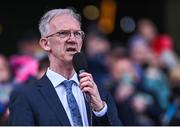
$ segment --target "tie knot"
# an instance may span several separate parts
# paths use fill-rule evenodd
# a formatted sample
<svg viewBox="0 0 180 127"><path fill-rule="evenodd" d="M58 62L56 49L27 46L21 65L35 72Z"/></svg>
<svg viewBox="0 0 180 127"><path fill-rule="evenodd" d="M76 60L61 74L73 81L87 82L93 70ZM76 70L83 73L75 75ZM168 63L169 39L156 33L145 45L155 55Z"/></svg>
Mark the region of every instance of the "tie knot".
<svg viewBox="0 0 180 127"><path fill-rule="evenodd" d="M71 90L72 89L72 85L76 82L72 80L66 80L61 83L65 86L66 90L69 89Z"/></svg>

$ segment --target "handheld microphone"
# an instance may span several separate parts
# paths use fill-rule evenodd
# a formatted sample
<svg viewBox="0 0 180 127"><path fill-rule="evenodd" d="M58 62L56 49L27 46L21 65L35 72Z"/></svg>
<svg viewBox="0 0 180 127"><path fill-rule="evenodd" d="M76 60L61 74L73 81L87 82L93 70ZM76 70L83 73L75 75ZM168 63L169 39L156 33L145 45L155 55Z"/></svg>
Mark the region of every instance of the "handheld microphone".
<svg viewBox="0 0 180 127"><path fill-rule="evenodd" d="M85 56L83 53L77 52L79 53L77 53L74 55L72 60L73 66L75 70L78 75L80 74L83 72L86 72L88 70L87 63ZM87 102L91 102L90 101L91 98L89 93L85 92L83 93L85 98ZM80 81L79 77L79 75L78 78Z"/></svg>

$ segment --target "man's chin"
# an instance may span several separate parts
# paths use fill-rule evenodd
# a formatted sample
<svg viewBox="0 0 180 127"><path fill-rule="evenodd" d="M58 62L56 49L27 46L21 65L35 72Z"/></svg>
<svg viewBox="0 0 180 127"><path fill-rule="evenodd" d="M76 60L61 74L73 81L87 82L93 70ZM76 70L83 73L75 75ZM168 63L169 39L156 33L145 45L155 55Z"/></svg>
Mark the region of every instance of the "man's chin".
<svg viewBox="0 0 180 127"><path fill-rule="evenodd" d="M69 62L67 63L71 62L72 62L72 61L74 54L68 54L70 55L66 56L66 62Z"/></svg>
<svg viewBox="0 0 180 127"><path fill-rule="evenodd" d="M68 62L72 62L73 57L75 53L77 53L77 51L75 52L67 52L66 55L66 61Z"/></svg>

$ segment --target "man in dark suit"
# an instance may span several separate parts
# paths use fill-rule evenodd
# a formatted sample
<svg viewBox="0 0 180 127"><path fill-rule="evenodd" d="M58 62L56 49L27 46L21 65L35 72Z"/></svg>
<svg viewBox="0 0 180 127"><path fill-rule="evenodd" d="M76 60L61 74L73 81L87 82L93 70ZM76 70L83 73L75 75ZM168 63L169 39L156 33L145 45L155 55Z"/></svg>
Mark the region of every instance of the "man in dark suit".
<svg viewBox="0 0 180 127"><path fill-rule="evenodd" d="M91 74L84 72L79 75L75 72L72 63L72 58L75 53L80 52L83 42L84 33L81 29L80 20L80 16L72 11L71 9L55 9L50 11L49 11L42 17L40 21L39 28L41 34L40 45L48 54L50 65L46 73L42 78L31 85L21 87L16 89L12 94L10 100L10 107L9 105L10 112L9 125L48 125L77 126L104 125L122 125L117 115L117 111L114 103L110 95L101 88L95 84ZM84 92L89 93L91 98L90 103L86 101L83 95ZM78 76L80 77L80 81L78 80Z"/></svg>

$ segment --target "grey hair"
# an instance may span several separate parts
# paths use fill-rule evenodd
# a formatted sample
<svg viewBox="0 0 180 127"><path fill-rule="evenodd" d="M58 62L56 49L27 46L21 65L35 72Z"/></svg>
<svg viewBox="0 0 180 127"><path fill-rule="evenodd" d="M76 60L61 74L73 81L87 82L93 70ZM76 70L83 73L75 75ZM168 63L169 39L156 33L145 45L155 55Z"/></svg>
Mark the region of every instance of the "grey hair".
<svg viewBox="0 0 180 127"><path fill-rule="evenodd" d="M39 25L39 30L41 34L42 38L43 37L49 36L48 35L50 31L49 24L52 19L56 16L62 15L66 14L71 16L75 18L79 23L81 26L81 19L80 15L73 10L73 9L68 8L66 9L54 9L49 11L44 14L40 20Z"/></svg>

